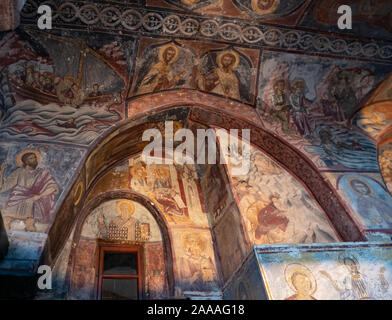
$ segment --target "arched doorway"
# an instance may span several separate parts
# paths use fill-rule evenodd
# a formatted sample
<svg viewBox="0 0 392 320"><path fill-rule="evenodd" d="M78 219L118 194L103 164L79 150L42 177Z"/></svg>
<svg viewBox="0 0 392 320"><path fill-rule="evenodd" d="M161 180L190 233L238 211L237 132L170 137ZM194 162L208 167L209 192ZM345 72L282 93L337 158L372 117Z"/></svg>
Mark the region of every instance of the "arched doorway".
<svg viewBox="0 0 392 320"><path fill-rule="evenodd" d="M73 237L74 245L71 250L67 277L69 284L69 297L80 299L102 299L119 298L122 294L124 298L141 299L150 298L154 299L170 297L173 293L173 273L171 243L166 224L159 209L142 195L129 191L118 191L106 192L90 201L84 209L79 217ZM120 292L114 292L116 287L120 288Z"/></svg>

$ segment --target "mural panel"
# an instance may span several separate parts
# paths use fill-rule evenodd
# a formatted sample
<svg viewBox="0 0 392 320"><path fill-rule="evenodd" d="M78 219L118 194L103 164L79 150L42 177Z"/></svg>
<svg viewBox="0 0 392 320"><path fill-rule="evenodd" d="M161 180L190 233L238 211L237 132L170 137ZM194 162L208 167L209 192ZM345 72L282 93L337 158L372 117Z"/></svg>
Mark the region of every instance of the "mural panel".
<svg viewBox="0 0 392 320"><path fill-rule="evenodd" d="M218 45L208 44L192 41L158 42L152 43L151 40L142 39L139 50L138 67L134 83L132 89L131 96L157 92L165 90L184 88L197 89L207 92L216 94L251 104L255 101L254 88L251 84L256 82L255 72L258 62L258 51Z"/></svg>
<svg viewBox="0 0 392 320"><path fill-rule="evenodd" d="M392 16L392 3L387 0L321 0L313 3L307 15L302 23L303 26L311 27L331 32L345 32L359 34L368 37L378 37L391 38L392 28L390 21ZM353 30L340 30L337 26L339 15L336 14L338 9L342 5L349 5L352 10Z"/></svg>
<svg viewBox="0 0 392 320"><path fill-rule="evenodd" d="M385 183L390 194L392 194L392 143L388 140L381 145L379 147L379 163L381 172Z"/></svg>
<svg viewBox="0 0 392 320"><path fill-rule="evenodd" d="M3 142L0 147L1 172L0 205L6 229L30 232L46 232L54 219L54 210L57 202L61 197L63 192L70 182L85 151L81 149L66 147L60 145L25 143L20 143L16 144Z"/></svg>
<svg viewBox="0 0 392 320"><path fill-rule="evenodd" d="M123 241L123 243L135 243L142 244L145 251L144 255L145 261L144 263L147 276L145 279L146 283L146 293L149 298L162 298L167 297L167 287L164 258L163 253L162 236L158 225L148 210L140 204L126 199L119 199L117 200L111 200L103 203L90 214L84 223L75 256L75 263L72 275L71 294L72 298L81 299L94 299L95 278L98 255L97 240L110 241Z"/></svg>
<svg viewBox="0 0 392 320"><path fill-rule="evenodd" d="M230 148L230 154L222 147L226 146L221 143L222 152L226 152L228 159L228 170L233 192L238 204L250 242L254 244L304 243L338 242L338 239L326 216L305 188L290 174L261 152L251 146L245 147L245 142L241 142L240 153L235 153L236 148ZM238 175L231 175L232 169L245 161L245 151L250 150L250 167L248 174Z"/></svg>
<svg viewBox="0 0 392 320"><path fill-rule="evenodd" d="M368 176L362 175L357 175L348 174L342 175L338 178L338 188L352 208L360 222L364 227L365 229L374 230L392 229L392 198L383 185L378 181ZM381 179L380 174L375 174L379 179Z"/></svg>
<svg viewBox="0 0 392 320"><path fill-rule="evenodd" d="M1 84L0 95L2 120L0 128L0 138L26 138L41 139L87 145L96 139L104 130L124 118L123 94L132 66L127 64L134 51L134 39L119 42L115 37L108 36L105 40L83 34L64 32L62 36L27 30L18 34L10 33L1 42L0 56ZM10 57L8 52L14 52Z"/></svg>
<svg viewBox="0 0 392 320"><path fill-rule="evenodd" d="M288 246L256 248L256 253L267 290L268 298L272 300L387 300L392 298L391 283L392 279L391 268L392 249L390 245L384 245L361 243L353 243L330 246L324 245L299 246L294 250Z"/></svg>
<svg viewBox="0 0 392 320"><path fill-rule="evenodd" d="M219 279L216 267L213 244L212 243L211 234L209 229L195 229L191 230L187 228L172 228L172 240L176 259L177 280L176 285L186 296L188 291L205 292L212 292L219 291Z"/></svg>
<svg viewBox="0 0 392 320"><path fill-rule="evenodd" d="M308 1L304 0L289 0L285 1L281 0L253 0L249 1L243 0L234 0L234 3L242 10L243 10L249 14L254 18L265 20L280 18L288 15L292 13L298 9L302 5Z"/></svg>
<svg viewBox="0 0 392 320"><path fill-rule="evenodd" d="M261 69L259 90L262 101L260 105L260 110L265 126L270 130L282 136L308 155L318 167L339 170L349 169L379 171L376 156L376 147L373 141L351 125L351 119L365 101L369 93L375 88L391 69L387 66L346 61L340 61L317 57L307 57L299 55L276 53L264 53Z"/></svg>

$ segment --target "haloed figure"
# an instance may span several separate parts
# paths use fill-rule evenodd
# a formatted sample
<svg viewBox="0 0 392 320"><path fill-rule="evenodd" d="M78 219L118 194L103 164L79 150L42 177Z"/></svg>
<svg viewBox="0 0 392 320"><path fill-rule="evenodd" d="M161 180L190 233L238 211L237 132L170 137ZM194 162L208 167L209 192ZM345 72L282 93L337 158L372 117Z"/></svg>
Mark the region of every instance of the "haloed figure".
<svg viewBox="0 0 392 320"><path fill-rule="evenodd" d="M293 263L288 265L285 270L285 279L290 289L296 293L284 300L318 300L312 296L317 291L317 283L315 278L312 273L308 268L301 264L297 263Z"/></svg>
<svg viewBox="0 0 392 320"><path fill-rule="evenodd" d="M233 51L224 51L218 55L217 60L218 67L210 73L204 76L199 71L199 79L198 84L199 88L208 92L211 92L235 99L240 100L239 81L237 77L233 71L237 66L239 62L239 58L238 54Z"/></svg>
<svg viewBox="0 0 392 320"><path fill-rule="evenodd" d="M5 208L2 213L4 216L6 227L8 230L11 222L15 219L24 221L26 231L36 231L34 223L38 222L46 224L51 221L50 213L54 206L55 202L54 196L58 193L59 189L57 183L46 168L38 168L39 160L39 153L34 150L27 150L20 153L17 157L16 161L19 167L12 172L8 177L4 179L4 174L7 164L3 163L0 170L0 193L10 191Z"/></svg>
<svg viewBox="0 0 392 320"><path fill-rule="evenodd" d="M174 63L177 58L178 54L178 48L173 45L167 45L160 48L158 56L159 58L159 62L152 66L148 73L144 77L137 91L137 94L141 94L162 91L174 87L178 82L185 74L185 72L182 72L176 75L173 74L172 64Z"/></svg>

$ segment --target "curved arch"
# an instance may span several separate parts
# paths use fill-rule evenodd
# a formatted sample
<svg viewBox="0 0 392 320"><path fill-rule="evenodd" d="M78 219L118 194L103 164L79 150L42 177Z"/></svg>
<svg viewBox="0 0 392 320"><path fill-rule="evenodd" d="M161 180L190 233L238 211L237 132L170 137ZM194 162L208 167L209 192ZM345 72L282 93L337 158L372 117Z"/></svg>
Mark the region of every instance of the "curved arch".
<svg viewBox="0 0 392 320"><path fill-rule="evenodd" d="M225 129L251 129L251 144L260 149L298 179L315 199L326 213L343 241L367 241L355 221L351 216L347 206L328 180L320 173L315 165L303 154L277 135L266 130L262 127L262 123L254 109L246 105L209 94L191 90L185 90L183 95L173 91L135 98L129 101L129 118L110 130L94 144L81 167L80 173L64 200L49 231L48 237L50 244L46 246L44 259L51 261L52 257L56 259L60 250L65 243L66 235L64 226L69 233L86 200L86 195L105 172L127 158L141 151L147 143L142 142L142 134L145 129L152 128L159 122L169 119L175 121L188 121L209 127L219 127ZM86 191L77 208L72 204L72 195L78 181L84 181ZM228 111L232 105L234 110ZM249 114L250 120L246 119Z"/></svg>
<svg viewBox="0 0 392 320"><path fill-rule="evenodd" d="M128 190L118 190L114 191L109 191L99 195L88 202L86 206L84 206L77 219L72 243L73 243L69 259L66 280L68 291L72 280L72 272L74 267L76 250L80 239L83 226L88 216L104 202L117 199L125 199L137 202L146 208L151 214L159 226L162 236L163 248L169 295L174 297L174 283L173 258L171 240L167 225L163 217L164 215L156 205L148 198L136 192Z"/></svg>

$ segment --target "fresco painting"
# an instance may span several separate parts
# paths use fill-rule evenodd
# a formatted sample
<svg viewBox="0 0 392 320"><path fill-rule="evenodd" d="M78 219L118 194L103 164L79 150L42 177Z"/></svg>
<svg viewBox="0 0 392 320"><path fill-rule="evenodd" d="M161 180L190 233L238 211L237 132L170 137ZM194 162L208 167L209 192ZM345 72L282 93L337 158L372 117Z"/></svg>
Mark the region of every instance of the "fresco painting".
<svg viewBox="0 0 392 320"><path fill-rule="evenodd" d="M291 175L264 154L251 146L245 148L246 141L242 141L240 150L250 150L250 166L248 174L235 176L229 174L231 185L244 221L249 239L252 244L312 243L333 242L339 242L338 238L325 215L302 185ZM245 154L236 154L231 152L228 156L228 172L232 172L232 168L245 159Z"/></svg>
<svg viewBox="0 0 392 320"><path fill-rule="evenodd" d="M144 243L145 251L145 261L146 269L150 275L146 280L147 291L150 298L164 298L167 293L167 287L165 275L165 265L163 255L162 237L160 229L157 223L147 209L139 203L125 199L118 199L104 202L89 214L83 225L75 257L75 265L73 269L71 296L75 299L90 299L94 297L94 285L96 269L97 249L97 240L102 241L125 241L130 244L135 243Z"/></svg>
<svg viewBox="0 0 392 320"><path fill-rule="evenodd" d="M129 66L125 62L133 53L134 40L130 40L122 44L118 43L114 37L109 37L105 43L77 34L66 36L52 35L35 31L26 31L26 33L11 35L2 40L2 45L6 45L1 54L5 56L8 49L16 53L11 57L2 59L1 70L1 111L2 121L0 129L0 135L3 139L18 138L28 138L70 142L83 145L88 145L96 139L105 130L123 118L123 92L128 79Z"/></svg>
<svg viewBox="0 0 392 320"><path fill-rule="evenodd" d="M329 58L313 57L309 58L302 55L268 53L264 52L260 75L259 90L262 97L259 109L265 125L268 129L284 138L310 157L318 167L339 170L351 169L358 170L370 170L377 171L376 146L373 140L364 135L360 123L357 128L352 126L351 120L368 96L377 86L384 77L379 75L386 71L382 65L370 65L365 63L336 61L332 64ZM272 74L272 77L263 77L267 74ZM380 122L386 117L380 116ZM371 111L371 117L376 116ZM365 123L369 120L361 120Z"/></svg>
<svg viewBox="0 0 392 320"><path fill-rule="evenodd" d="M196 89L206 92L213 93L250 104L254 104L254 89L247 84L255 82L254 70L258 62L257 51L252 50L245 51L235 47L213 46L208 50L206 46L194 41L176 41L172 42L151 44L143 42L142 46L148 46L143 52L139 52L138 68L132 91L132 96L163 91L165 90L185 88Z"/></svg>
<svg viewBox="0 0 392 320"><path fill-rule="evenodd" d="M353 33L349 30L340 30L337 26L338 17L336 14L338 8L342 5L348 5L351 7L352 13L353 28L355 28L357 34L369 37L390 37L392 30L390 22L392 9L392 4L387 0L351 0L347 1L341 0L322 0L314 3L308 12L301 25L328 31L333 32L346 32Z"/></svg>
<svg viewBox="0 0 392 320"><path fill-rule="evenodd" d="M148 197L154 201L165 215L169 224L180 225L189 225L208 226L208 219L204 208L203 201L198 184L196 169L194 165L179 166L169 165L157 165L153 164L147 165L141 161L134 161L134 159L129 159L129 188Z"/></svg>
<svg viewBox="0 0 392 320"><path fill-rule="evenodd" d="M215 262L214 251L212 245L211 234L209 229L197 229L191 230L183 228L172 228L172 234L173 244L176 254L176 264L178 281L177 282L177 286L185 295L187 291L210 292L219 291L219 280Z"/></svg>
<svg viewBox="0 0 392 320"><path fill-rule="evenodd" d="M0 276L16 275L34 279L39 263L53 264L55 286L53 292L39 292L35 298L96 299L100 289L97 280L100 245L140 246L144 267L142 297L150 299L191 298L309 300L335 299L346 300L392 299L391 282L392 183L391 114L392 88L391 39L392 3L388 0L137 0L51 3L55 7L54 29L44 31L37 29L37 1L27 0L21 15L21 25L5 28L15 1L2 0L6 4L0 8L0 210L10 245L8 253L0 263ZM220 152L230 161L226 164L152 164L143 162L141 153L147 142L141 138L146 129L158 129L165 138L165 121L174 120L174 128L206 129L252 127L252 139L226 149L220 139ZM353 8L353 30L342 31L336 28L336 9L343 3ZM232 174L248 155L250 159L249 172L241 175ZM163 156L172 153L162 147ZM0 300L5 295L0 284Z"/></svg>
<svg viewBox="0 0 392 320"><path fill-rule="evenodd" d="M102 239L118 240L137 241L145 241L158 242L162 241L160 230L157 224L147 209L146 209L138 203L124 199L119 200L113 200L106 202L93 211L86 220L81 235L84 237L93 239L97 238Z"/></svg>
<svg viewBox="0 0 392 320"><path fill-rule="evenodd" d="M390 194L392 194L392 143L388 140L382 144L379 145L379 162L381 173L382 175L387 188Z"/></svg>
<svg viewBox="0 0 392 320"><path fill-rule="evenodd" d="M60 199L64 189L72 179L79 162L85 151L80 149L65 147L59 145L26 143L20 143L17 145L10 143L4 143L0 146L1 162L1 187L0 201L2 214L6 229L31 232L47 232L48 228L54 219L54 213L56 202Z"/></svg>
<svg viewBox="0 0 392 320"><path fill-rule="evenodd" d="M284 17L294 12L300 8L303 4L307 2L306 0L291 0L287 1L275 0L253 0L249 1L241 0L234 0L233 2L242 10L243 10L249 14L254 18L264 20L270 20Z"/></svg>
<svg viewBox="0 0 392 320"><path fill-rule="evenodd" d="M387 300L392 298L391 281L391 247L387 245L356 243L335 244L333 251L328 245L302 245L294 250L288 246L276 247L255 247L256 254L263 277L264 284L268 295L268 299L275 300Z"/></svg>
<svg viewBox="0 0 392 320"><path fill-rule="evenodd" d="M392 198L384 186L379 182L367 176L361 175L345 174L347 175L341 175L338 180L338 187L341 192L352 208L363 227L369 230L386 229L390 229L392 226Z"/></svg>

